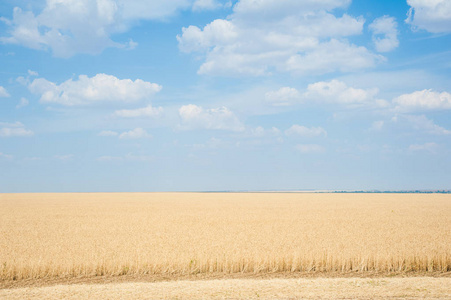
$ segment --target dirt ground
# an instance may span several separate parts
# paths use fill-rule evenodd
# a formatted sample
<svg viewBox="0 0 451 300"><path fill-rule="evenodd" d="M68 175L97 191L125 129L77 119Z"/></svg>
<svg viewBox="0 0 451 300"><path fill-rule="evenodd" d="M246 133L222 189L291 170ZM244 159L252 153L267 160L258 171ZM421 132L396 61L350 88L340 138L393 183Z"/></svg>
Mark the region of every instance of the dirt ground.
<svg viewBox="0 0 451 300"><path fill-rule="evenodd" d="M151 282L131 282L95 284L76 284L0 289L0 298L9 299L451 299L451 277L400 277L390 278L386 277L372 278L327 278L313 277L311 278L233 279L194 280L186 280Z"/></svg>

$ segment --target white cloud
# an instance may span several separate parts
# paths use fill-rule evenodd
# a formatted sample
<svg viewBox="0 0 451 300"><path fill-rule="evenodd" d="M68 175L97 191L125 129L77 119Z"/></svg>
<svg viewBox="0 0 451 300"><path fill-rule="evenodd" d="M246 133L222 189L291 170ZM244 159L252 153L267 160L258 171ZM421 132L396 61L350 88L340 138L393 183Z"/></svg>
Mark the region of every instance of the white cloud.
<svg viewBox="0 0 451 300"><path fill-rule="evenodd" d="M195 26L191 26L182 29L182 36L177 36L179 43L179 48L184 52L202 51L211 47L218 45L224 46L235 41L238 36L235 26L232 22L226 20L218 19L205 26L203 30L202 30Z"/></svg>
<svg viewBox="0 0 451 300"><path fill-rule="evenodd" d="M451 131L444 128L440 126L435 124L434 122L423 115L418 116L412 115L411 115L400 116L412 125L414 129L426 132L426 133L436 135L450 135Z"/></svg>
<svg viewBox="0 0 451 300"><path fill-rule="evenodd" d="M10 95L7 91L3 86L0 86L0 98L3 97L10 97Z"/></svg>
<svg viewBox="0 0 451 300"><path fill-rule="evenodd" d="M107 137L118 136L118 133L114 131L110 131L108 130L106 131L102 131L97 135L100 136Z"/></svg>
<svg viewBox="0 0 451 300"><path fill-rule="evenodd" d="M404 94L392 100L395 105L396 105L395 110L401 111L434 110L451 109L451 94L446 92L439 93L428 89L429 90L416 91L412 93L408 94Z"/></svg>
<svg viewBox="0 0 451 300"><path fill-rule="evenodd" d="M313 51L309 51L302 55L300 54L293 54L286 62L284 68L285 69L292 72L302 74L323 74L337 71L348 72L374 67L377 62L385 60L384 58L376 55L367 50L365 47L353 45L346 41L340 41L336 39L333 39L329 41L319 44Z"/></svg>
<svg viewBox="0 0 451 300"><path fill-rule="evenodd" d="M222 130L243 131L244 127L235 114L226 107L222 107L209 109L205 109L199 106L192 104L182 106L179 110L179 115L181 119L180 129L209 129Z"/></svg>
<svg viewBox="0 0 451 300"><path fill-rule="evenodd" d="M140 128L135 128L133 130L121 133L119 136L120 139L135 139L146 138L150 138L151 136L151 135L147 133L144 129Z"/></svg>
<svg viewBox="0 0 451 300"><path fill-rule="evenodd" d="M29 77L30 76L38 76L39 75L38 72L30 70L28 70Z"/></svg>
<svg viewBox="0 0 451 300"><path fill-rule="evenodd" d="M128 118L149 117L154 117L159 115L163 112L163 108L161 107L155 108L150 105L147 106L142 108L134 109L126 110L128 109L114 111L114 114L119 117Z"/></svg>
<svg viewBox="0 0 451 300"><path fill-rule="evenodd" d="M190 26L182 29L182 34L177 36L180 50L184 52L197 52L206 53L205 61L197 72L201 74L230 75L252 75L256 76L270 74L275 71L301 73L325 73L337 71L353 71L374 66L382 57L372 53L365 48L351 44L345 37L362 34L364 18L355 18L345 14L338 18L330 12L334 9L346 7L351 1L345 0L324 0L320 1L304 0L289 0L285 1L271 0L241 0L234 6L233 13L225 19L218 19L208 24L202 29L196 26Z"/></svg>
<svg viewBox="0 0 451 300"><path fill-rule="evenodd" d="M28 86L30 82L30 81L28 77L26 78L22 76L20 76L16 78L16 81L22 85L24 86Z"/></svg>
<svg viewBox="0 0 451 300"><path fill-rule="evenodd" d="M294 88L288 87L283 87L276 91L270 91L265 94L265 99L273 105L276 106L286 106L291 105L294 101L299 100L300 96L301 96L298 90Z"/></svg>
<svg viewBox="0 0 451 300"><path fill-rule="evenodd" d="M436 143L430 142L432 143L418 144L413 144L409 146L409 151L415 152L416 151L426 151L431 153L434 154L436 153L438 149L438 145Z"/></svg>
<svg viewBox="0 0 451 300"><path fill-rule="evenodd" d="M29 102L26 98L22 97L20 100L20 101L16 106L16 108L21 108L26 106L30 103Z"/></svg>
<svg viewBox="0 0 451 300"><path fill-rule="evenodd" d="M16 137L14 136L21 137L26 137L34 135L33 131L26 129L24 125L20 122L10 123L4 123L0 122L0 137Z"/></svg>
<svg viewBox="0 0 451 300"><path fill-rule="evenodd" d="M133 80L129 79L119 79L114 76L105 74L98 74L90 78L85 75L80 75L76 81L70 79L58 85L43 78L35 79L28 87L31 92L40 95L40 103L56 103L67 106L86 105L103 102L120 102L125 103L136 102L150 97L162 89L160 85L144 81L140 79Z"/></svg>
<svg viewBox="0 0 451 300"><path fill-rule="evenodd" d="M295 124L285 131L286 136L291 136L312 137L322 136L321 135L327 136L327 132L321 127L313 127L309 128L304 126L297 125Z"/></svg>
<svg viewBox="0 0 451 300"><path fill-rule="evenodd" d="M298 144L300 145L296 145L296 148L299 152L308 154L309 153L323 153L327 150L324 147L316 144Z"/></svg>
<svg viewBox="0 0 451 300"><path fill-rule="evenodd" d="M69 57L79 53L97 54L109 47L126 47L126 45L115 42L111 39L111 35L124 32L139 20L164 20L180 10L190 7L192 0L156 0L152 1L142 0L68 0L64 1L58 0L47 0L44 9L35 15L32 11L24 11L18 7L14 8L12 20L2 19L8 27L8 35L0 38L2 42L22 45L29 48L42 50L51 49L54 55L60 57Z"/></svg>
<svg viewBox="0 0 451 300"><path fill-rule="evenodd" d="M422 29L426 30L432 33L447 33L451 32L451 2L448 0L407 0L407 2L411 7L408 13L408 17L405 21L410 24L415 28Z"/></svg>
<svg viewBox="0 0 451 300"><path fill-rule="evenodd" d="M255 137L275 136L276 136L280 135L280 131L278 128L274 127L267 129L263 128L265 127L259 126L258 127L249 129L249 135Z"/></svg>
<svg viewBox="0 0 451 300"><path fill-rule="evenodd" d="M393 50L399 46L398 36L397 23L394 17L384 16L374 20L369 26L369 28L373 33L372 39L378 52L388 52ZM381 39L380 35L384 36Z"/></svg>
<svg viewBox="0 0 451 300"><path fill-rule="evenodd" d="M345 83L334 79L328 82L319 82L308 85L307 90L304 94L305 98L322 102L336 103L348 105L370 105L378 107L385 107L389 105L387 101L375 98L378 93L378 89L375 88L371 89L361 89L350 87Z"/></svg>

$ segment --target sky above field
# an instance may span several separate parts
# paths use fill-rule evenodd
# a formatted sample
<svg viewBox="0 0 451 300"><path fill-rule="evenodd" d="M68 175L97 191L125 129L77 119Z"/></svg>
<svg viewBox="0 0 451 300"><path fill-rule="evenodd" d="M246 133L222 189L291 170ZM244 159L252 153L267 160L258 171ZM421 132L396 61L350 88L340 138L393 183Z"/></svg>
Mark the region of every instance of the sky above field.
<svg viewBox="0 0 451 300"><path fill-rule="evenodd" d="M232 1L210 0L53 0L41 1L5 0L0 2L0 192L179 191L270 190L326 189L355 190L451 189L451 0L368 1L362 0L245 0Z"/></svg>

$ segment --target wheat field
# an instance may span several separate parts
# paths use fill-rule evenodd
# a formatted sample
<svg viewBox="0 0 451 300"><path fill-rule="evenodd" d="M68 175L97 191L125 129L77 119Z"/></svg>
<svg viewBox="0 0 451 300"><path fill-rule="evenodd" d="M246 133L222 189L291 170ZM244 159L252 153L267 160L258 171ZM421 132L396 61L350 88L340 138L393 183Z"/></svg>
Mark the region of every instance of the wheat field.
<svg viewBox="0 0 451 300"><path fill-rule="evenodd" d="M136 275L178 277L199 274L289 274L309 273L334 274L417 274L432 273L449 274L451 267L451 195L435 194L348 194L316 193L107 193L75 194L0 194L0 282L31 280L46 278L92 278L98 276Z"/></svg>

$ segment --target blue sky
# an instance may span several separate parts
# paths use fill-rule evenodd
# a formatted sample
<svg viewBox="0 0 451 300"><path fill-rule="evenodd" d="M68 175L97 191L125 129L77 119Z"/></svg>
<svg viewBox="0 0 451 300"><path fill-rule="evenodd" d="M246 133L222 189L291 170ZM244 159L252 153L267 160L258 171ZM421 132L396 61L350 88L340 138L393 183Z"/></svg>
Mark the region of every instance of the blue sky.
<svg viewBox="0 0 451 300"><path fill-rule="evenodd" d="M321 189L360 190L451 189L451 2L446 0L369 1L357 0L245 0L231 1L209 0L96 0L50 0L44 1L4 0L0 7L0 192L49 192L281 190Z"/></svg>

